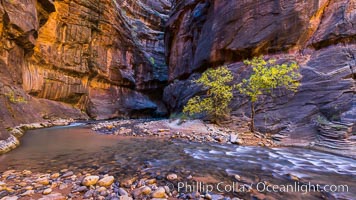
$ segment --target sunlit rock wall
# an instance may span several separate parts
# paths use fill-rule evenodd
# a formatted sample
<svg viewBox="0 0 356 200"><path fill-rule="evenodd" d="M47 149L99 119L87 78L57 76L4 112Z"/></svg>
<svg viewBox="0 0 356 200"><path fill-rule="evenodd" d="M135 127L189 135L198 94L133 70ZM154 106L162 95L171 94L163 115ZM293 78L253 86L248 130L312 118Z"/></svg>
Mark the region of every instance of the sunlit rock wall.
<svg viewBox="0 0 356 200"><path fill-rule="evenodd" d="M1 135L4 139L9 135L4 132L5 128L21 123L40 121L44 118L89 118L104 119L118 117L158 116L166 114L166 108L160 100L163 86L166 84L168 76L164 52L164 26L171 8L171 2L167 0L76 0L72 1L30 0L2 0L0 6L0 102L1 110L0 121Z"/></svg>

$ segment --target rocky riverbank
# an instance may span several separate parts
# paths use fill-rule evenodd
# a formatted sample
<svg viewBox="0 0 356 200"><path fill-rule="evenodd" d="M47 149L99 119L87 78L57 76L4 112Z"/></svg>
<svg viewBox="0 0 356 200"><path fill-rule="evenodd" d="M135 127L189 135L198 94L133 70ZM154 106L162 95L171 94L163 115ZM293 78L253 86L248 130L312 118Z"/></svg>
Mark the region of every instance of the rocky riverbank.
<svg viewBox="0 0 356 200"><path fill-rule="evenodd" d="M276 146L268 134L253 133L249 131L247 124L242 124L239 126L232 126L231 124L223 126L219 126L215 124L206 123L201 120L192 120L170 119L165 119L161 120L127 120L109 121L93 124L91 129L101 134L106 134L122 136L147 137L167 138L172 139L178 139L193 142L210 142L226 144L233 144L249 146L262 146L271 147Z"/></svg>
<svg viewBox="0 0 356 200"><path fill-rule="evenodd" d="M108 174L102 175L94 175L87 171L75 172L64 169L58 172L40 173L33 173L28 170L21 171L9 170L1 174L0 181L0 196L1 200L31 199L50 200L81 199L86 199L105 200L103 199L118 200L147 199L225 199L231 199L222 195L210 193L202 194L196 191L189 193L179 193L175 188L177 181L185 181L194 180L191 175L185 178L179 177L177 174L171 173L164 177L160 175L153 177L135 177L125 180L117 180L115 177ZM233 198L233 200L237 200L240 198Z"/></svg>
<svg viewBox="0 0 356 200"><path fill-rule="evenodd" d="M25 132L25 131L30 130L36 129L45 128L56 126L65 126L75 121L72 119L57 119L55 120L50 120L42 122L26 124L22 124L18 126L10 128L8 128L8 132L10 133L10 137L7 138L9 139L4 140L0 140L0 155L6 153L19 146L20 144L19 138L23 136Z"/></svg>

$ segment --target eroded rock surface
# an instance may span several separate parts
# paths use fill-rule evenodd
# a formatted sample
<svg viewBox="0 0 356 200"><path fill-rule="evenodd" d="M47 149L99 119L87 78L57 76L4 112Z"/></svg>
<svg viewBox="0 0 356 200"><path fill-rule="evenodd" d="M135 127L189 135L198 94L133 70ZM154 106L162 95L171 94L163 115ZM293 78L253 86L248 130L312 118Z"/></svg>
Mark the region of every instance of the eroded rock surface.
<svg viewBox="0 0 356 200"><path fill-rule="evenodd" d="M151 115L166 115L166 110L160 100L162 89L167 80L167 69L164 53L164 26L171 8L171 2L167 0L156 1L152 0L117 0L113 1L91 0L59 1L40 0L36 1L15 0L11 1L0 1L0 104L1 108L0 125L0 139L6 139L9 135L4 129L19 124L40 121L44 118L85 118L89 116L97 119Z"/></svg>
<svg viewBox="0 0 356 200"><path fill-rule="evenodd" d="M190 82L207 68L226 64L234 74L237 82L249 76L251 70L245 67L241 61L259 55L276 58L280 62L294 60L298 61L301 67L302 79L302 84L296 95L282 90L276 91L273 98L265 96L265 103L257 106L257 126L260 131L274 133L276 140L288 145L307 145L311 143L330 149L347 151L354 155L356 145L355 141L356 127L355 107L356 83L355 79L356 64L356 2L344 0L331 1L327 0L319 1L231 1L209 0L197 0L193 1L178 1L171 17L168 22L166 35L167 59L169 66L169 86L165 88L163 99L172 112L180 111L191 96L201 93L199 87ZM248 99L236 93L232 105L232 114L238 116L249 116L249 104ZM340 140L335 136L341 133L326 130L335 128L332 123L342 126L341 132L345 137ZM323 126L318 123L318 117L324 117L330 122Z"/></svg>

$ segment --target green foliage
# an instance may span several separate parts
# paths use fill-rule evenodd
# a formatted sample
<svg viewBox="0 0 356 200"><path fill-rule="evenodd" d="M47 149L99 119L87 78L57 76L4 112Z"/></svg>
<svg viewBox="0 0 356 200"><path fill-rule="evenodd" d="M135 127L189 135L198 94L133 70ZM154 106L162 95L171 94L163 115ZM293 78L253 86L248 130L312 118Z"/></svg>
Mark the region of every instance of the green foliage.
<svg viewBox="0 0 356 200"><path fill-rule="evenodd" d="M15 92L9 92L4 95L9 99L10 102L15 103L27 103L27 102L22 96L18 96L13 93Z"/></svg>
<svg viewBox="0 0 356 200"><path fill-rule="evenodd" d="M195 80L196 83L201 85L208 90L205 97L196 96L190 99L185 107L184 106L183 112L190 116L198 114L206 114L214 120L216 120L221 117L228 115L230 111L228 107L233 97L233 92L232 94L233 87L228 84L233 80L233 76L226 66L223 66L216 69L209 69L203 73L201 77L197 80Z"/></svg>
<svg viewBox="0 0 356 200"><path fill-rule="evenodd" d="M283 87L289 90L296 92L300 84L298 80L301 77L298 71L299 67L295 62L288 64L285 63L280 65L275 64L275 60L271 59L267 61L260 57L256 57L251 60L244 60L245 65L249 65L252 66L254 72L249 79L244 79L241 83L237 85L238 90L243 94L249 96L252 102L256 102L259 96L263 94L269 94L274 90L272 89Z"/></svg>
<svg viewBox="0 0 356 200"><path fill-rule="evenodd" d="M251 60L244 60L245 65L252 66L253 74L247 79L242 80L242 83L236 85L236 87L242 94L246 95L250 98L251 102L251 131L254 131L254 113L255 115L254 107L254 103L258 100L261 95L265 95L273 93L273 89L280 88L284 88L291 91L296 92L300 84L298 80L301 76L298 71L299 67L297 63L294 62L289 64L285 63L280 65L279 66L273 58L267 61L260 57L256 57Z"/></svg>

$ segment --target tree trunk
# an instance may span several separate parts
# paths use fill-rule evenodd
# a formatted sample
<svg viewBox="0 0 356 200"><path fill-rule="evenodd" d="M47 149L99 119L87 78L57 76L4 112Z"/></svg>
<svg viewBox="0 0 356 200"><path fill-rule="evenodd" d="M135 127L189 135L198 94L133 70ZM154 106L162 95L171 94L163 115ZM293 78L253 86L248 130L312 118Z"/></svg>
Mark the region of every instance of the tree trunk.
<svg viewBox="0 0 356 200"><path fill-rule="evenodd" d="M251 103L251 118L250 131L253 132L254 132L255 127L254 126L255 111L254 103L252 101Z"/></svg>

